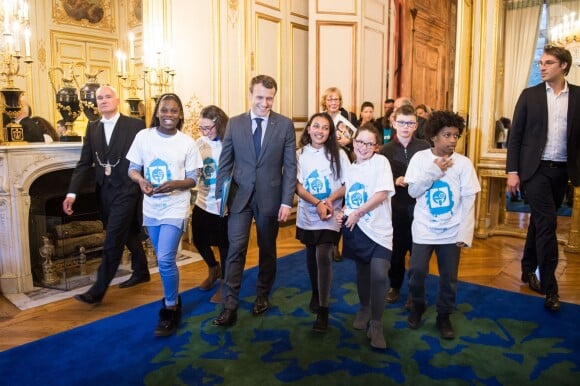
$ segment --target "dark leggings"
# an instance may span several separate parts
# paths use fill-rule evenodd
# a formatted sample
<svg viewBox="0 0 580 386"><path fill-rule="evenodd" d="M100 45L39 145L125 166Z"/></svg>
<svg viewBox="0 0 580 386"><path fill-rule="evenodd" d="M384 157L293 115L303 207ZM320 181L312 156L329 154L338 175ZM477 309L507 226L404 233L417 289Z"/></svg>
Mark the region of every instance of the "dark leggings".
<svg viewBox="0 0 580 386"><path fill-rule="evenodd" d="M385 306L385 294L389 283L388 274L390 266L390 259L372 257L370 263L362 263L356 260L357 276L357 286L360 304L363 308L371 306L371 320L378 321L382 320L382 317Z"/></svg>
<svg viewBox="0 0 580 386"><path fill-rule="evenodd" d="M332 281L332 260L334 243L323 243L316 245L307 245L307 266L312 289L314 296L318 296L320 307L328 307L329 303L331 283Z"/></svg>

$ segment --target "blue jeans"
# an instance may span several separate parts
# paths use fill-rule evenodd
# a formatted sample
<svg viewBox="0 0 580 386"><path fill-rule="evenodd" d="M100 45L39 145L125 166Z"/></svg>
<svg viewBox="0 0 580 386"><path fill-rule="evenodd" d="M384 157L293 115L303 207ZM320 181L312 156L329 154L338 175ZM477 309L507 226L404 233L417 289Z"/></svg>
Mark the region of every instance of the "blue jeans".
<svg viewBox="0 0 580 386"><path fill-rule="evenodd" d="M425 279L429 270L429 262L433 251L435 251L440 276L439 279L439 289L436 308L438 313L443 314L451 314L455 307L455 302L457 291L457 280L460 252L460 248L453 244L430 245L413 243L411 256L409 264L409 289L415 306L425 305Z"/></svg>
<svg viewBox="0 0 580 386"><path fill-rule="evenodd" d="M159 226L147 226L148 232L157 257L160 276L163 284L165 297L165 306L176 306L178 302L179 282L179 273L176 262L176 256L179 243L182 233L181 229L172 225L167 225L163 224Z"/></svg>

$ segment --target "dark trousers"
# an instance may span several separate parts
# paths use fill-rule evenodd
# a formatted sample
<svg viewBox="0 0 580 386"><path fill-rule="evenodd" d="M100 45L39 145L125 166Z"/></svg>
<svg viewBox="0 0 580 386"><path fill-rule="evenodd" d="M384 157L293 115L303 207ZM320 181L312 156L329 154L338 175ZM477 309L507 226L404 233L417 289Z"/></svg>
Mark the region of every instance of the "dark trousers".
<svg viewBox="0 0 580 386"><path fill-rule="evenodd" d="M414 243L413 248L413 253L410 260L409 275L409 287L412 297L414 305L425 305L426 300L425 287L425 280L429 270L429 262L434 251L435 252L439 271L439 288L436 307L438 313L443 314L451 314L454 310L457 291L458 270L460 257L460 248L453 244L447 244L431 245Z"/></svg>
<svg viewBox="0 0 580 386"><path fill-rule="evenodd" d="M139 206L140 194L136 189L128 191L123 188L119 189L106 182L99 189L99 193L103 221L106 232L101 263L98 269L96 281L88 292L96 297L103 297L119 266L125 245L132 245L132 259L138 263L132 265L135 270L147 270L147 260L140 241L140 227L136 222L136 212Z"/></svg>
<svg viewBox="0 0 580 386"><path fill-rule="evenodd" d="M255 293L259 296L269 296L275 279L277 263L276 242L279 226L277 216L265 216L260 214L255 198L252 198L248 206L238 213L229 213L228 228L229 249L226 264L224 287L222 288L225 308L234 310L238 308L240 291L250 234L252 219L256 221L257 241L259 249L259 270Z"/></svg>
<svg viewBox="0 0 580 386"><path fill-rule="evenodd" d="M539 266L541 288L545 294L558 294L558 288L555 273L558 262L558 245L556 232L557 226L557 211L563 200L566 191L568 178L566 167L556 167L540 166L539 170L529 180L522 184L522 188L531 210L530 220L521 265L523 274L534 272Z"/></svg>
<svg viewBox="0 0 580 386"><path fill-rule="evenodd" d="M413 215L414 205L410 205L402 208L397 208L393 205L393 214L392 218L393 232L393 248L390 268L389 272L390 286L395 289L400 290L404 280L405 270L405 259L407 252L411 252L412 248L412 238L411 227L413 219Z"/></svg>

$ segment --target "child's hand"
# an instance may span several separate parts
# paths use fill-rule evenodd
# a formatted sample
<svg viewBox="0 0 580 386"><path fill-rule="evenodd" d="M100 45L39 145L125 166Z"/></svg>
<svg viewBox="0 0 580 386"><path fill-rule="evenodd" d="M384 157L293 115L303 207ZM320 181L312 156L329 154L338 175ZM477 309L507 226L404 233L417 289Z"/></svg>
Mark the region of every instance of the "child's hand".
<svg viewBox="0 0 580 386"><path fill-rule="evenodd" d="M395 181L395 185L401 187L405 187L409 185L405 182L404 176L399 176Z"/></svg>
<svg viewBox="0 0 580 386"><path fill-rule="evenodd" d="M433 162L444 172L453 165L453 159L449 156L441 156L443 157L436 158Z"/></svg>
<svg viewBox="0 0 580 386"><path fill-rule="evenodd" d="M466 243L462 242L456 242L456 246L460 248L464 248L469 246Z"/></svg>

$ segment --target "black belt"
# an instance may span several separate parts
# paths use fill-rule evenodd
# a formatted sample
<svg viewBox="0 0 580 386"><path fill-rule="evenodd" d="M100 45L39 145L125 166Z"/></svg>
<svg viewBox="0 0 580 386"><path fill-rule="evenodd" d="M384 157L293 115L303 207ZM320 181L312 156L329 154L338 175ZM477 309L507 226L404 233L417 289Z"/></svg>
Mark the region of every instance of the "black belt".
<svg viewBox="0 0 580 386"><path fill-rule="evenodd" d="M549 160L541 160L540 162L540 166L550 168L561 168L566 167L566 162L561 162Z"/></svg>

